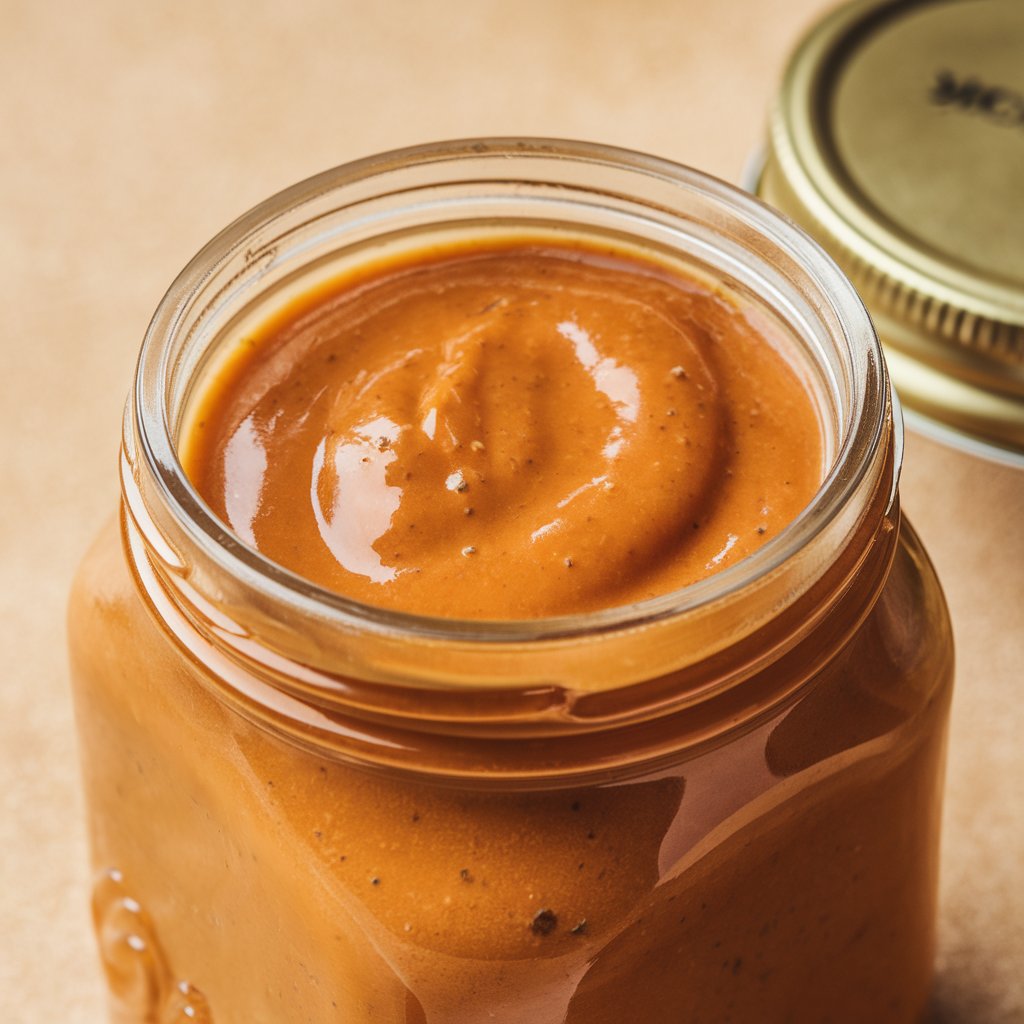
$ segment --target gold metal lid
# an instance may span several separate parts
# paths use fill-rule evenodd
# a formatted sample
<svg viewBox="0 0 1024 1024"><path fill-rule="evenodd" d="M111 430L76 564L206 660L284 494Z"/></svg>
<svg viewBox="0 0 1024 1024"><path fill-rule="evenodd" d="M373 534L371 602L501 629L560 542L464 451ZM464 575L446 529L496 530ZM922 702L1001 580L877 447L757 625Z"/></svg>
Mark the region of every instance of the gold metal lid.
<svg viewBox="0 0 1024 1024"><path fill-rule="evenodd" d="M892 377L907 409L985 453L1024 462L1024 0L857 0L833 12L806 37L791 59L773 114L766 165L758 192L808 230L834 257L859 289L886 347Z"/></svg>

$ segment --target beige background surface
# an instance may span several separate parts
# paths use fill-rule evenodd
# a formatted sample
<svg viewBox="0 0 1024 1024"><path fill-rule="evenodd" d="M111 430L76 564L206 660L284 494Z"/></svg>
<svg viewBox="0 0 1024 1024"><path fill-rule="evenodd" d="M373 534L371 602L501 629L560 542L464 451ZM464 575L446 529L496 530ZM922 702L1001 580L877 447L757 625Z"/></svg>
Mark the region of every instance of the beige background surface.
<svg viewBox="0 0 1024 1024"><path fill-rule="evenodd" d="M0 0L0 307L1 311L0 430L0 654L6 667L0 702L0 1021L100 1024L102 999L87 921L87 871L63 644L63 602L73 565L117 498L115 465L120 413L141 335L162 291L198 247L228 221L268 194L324 168L383 148L470 134L538 134L580 137L644 149L735 180L762 130L764 114L789 47L824 6L821 0L645 0L559 0L330 3L211 2L50 4ZM1020 685L1024 655L1024 478L912 441L904 494L942 570L958 625L962 667L952 741L943 889L943 924L936 1015L944 1024L1006 1024L1024 1021L1024 865Z"/></svg>

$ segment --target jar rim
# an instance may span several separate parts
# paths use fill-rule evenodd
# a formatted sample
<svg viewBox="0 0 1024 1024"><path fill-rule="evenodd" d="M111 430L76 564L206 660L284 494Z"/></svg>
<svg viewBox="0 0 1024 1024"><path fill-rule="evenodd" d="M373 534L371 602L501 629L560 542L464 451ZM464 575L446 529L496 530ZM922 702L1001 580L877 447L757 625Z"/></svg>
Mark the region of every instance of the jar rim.
<svg viewBox="0 0 1024 1024"><path fill-rule="evenodd" d="M193 546L215 566L295 610L330 622L347 632L398 634L430 641L466 643L475 647L556 641L598 633L626 631L667 618L675 618L725 600L778 569L817 538L869 477L889 428L897 435L901 426L891 418L890 389L879 343L860 298L834 261L801 229L754 197L722 181L682 165L634 151L597 144L545 138L477 138L414 146L350 162L293 185L254 207L215 236L182 270L159 304L144 338L126 417L125 448L134 473L144 472L163 513L175 522ZM581 614L523 620L465 620L394 611L356 601L287 570L246 544L217 519L190 482L180 463L168 406L171 340L186 330L188 305L217 267L240 251L261 258L256 240L283 214L321 198L412 170L448 171L460 181L470 180L464 164L490 168L488 180L513 180L527 162L533 171L541 160L549 176L580 167L620 174L622 180L656 182L680 197L696 195L736 222L790 254L815 285L813 300L840 328L852 377L853 399L834 460L814 498L796 518L757 551L732 566L684 588L640 602ZM894 500L899 467L894 467L891 496ZM681 205L674 215L686 217Z"/></svg>

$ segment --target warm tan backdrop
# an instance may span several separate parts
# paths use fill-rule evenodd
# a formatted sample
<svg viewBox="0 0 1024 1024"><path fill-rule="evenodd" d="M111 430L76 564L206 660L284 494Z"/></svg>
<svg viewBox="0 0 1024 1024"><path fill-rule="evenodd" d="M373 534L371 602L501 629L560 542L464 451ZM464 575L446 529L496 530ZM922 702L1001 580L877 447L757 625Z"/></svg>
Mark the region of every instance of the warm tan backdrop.
<svg viewBox="0 0 1024 1024"><path fill-rule="evenodd" d="M63 645L63 600L74 563L116 500L115 462L120 413L142 331L163 290L194 251L220 227L266 195L324 168L383 148L470 134L538 134L580 137L648 150L735 180L761 132L764 114L789 47L826 4L819 0L438 0L434 3L297 0L287 7L254 0L177 0L173 3L40 3L0 0L0 299L3 309L0 450L0 654L8 668L0 692L0 1017L6 1024L100 1024L102 1000L87 923L87 872ZM996 493L1006 522L1024 536L1024 503L1017 478L965 462L951 474L937 449L914 443L906 499L934 550L958 619L964 673L955 711L945 865L943 934L936 1014L943 1024L1010 1024L1024 1017L1024 834L1018 697L1024 643L1005 628L1009 613L1024 608L1022 542L957 544L943 540L942 523L954 515L977 516L971 495ZM947 498L951 478L967 489L962 499Z"/></svg>

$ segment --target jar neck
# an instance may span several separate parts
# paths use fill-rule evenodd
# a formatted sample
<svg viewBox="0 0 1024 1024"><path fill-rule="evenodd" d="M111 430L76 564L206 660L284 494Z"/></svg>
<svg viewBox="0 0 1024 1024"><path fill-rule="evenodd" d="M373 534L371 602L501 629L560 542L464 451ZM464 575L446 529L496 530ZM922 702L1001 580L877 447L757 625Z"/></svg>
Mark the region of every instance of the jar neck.
<svg viewBox="0 0 1024 1024"><path fill-rule="evenodd" d="M897 445L883 362L863 307L834 265L804 236L751 198L694 172L635 154L578 144L492 140L413 150L336 170L272 199L215 239L178 278L151 324L125 423L122 475L126 551L140 587L163 626L203 669L203 678L221 699L264 728L337 757L440 776L486 775L507 780L562 778L643 764L749 723L785 702L844 644L878 596L895 549ZM176 459L176 432L190 389L227 322L277 287L308 277L331 253L462 216L467 223L529 221L539 209L578 230L628 233L634 242L684 252L759 297L800 338L828 386L834 463L821 490L803 515L755 554L713 577L663 598L591 615L522 622L462 622L387 612L320 590L245 547L202 505Z"/></svg>
<svg viewBox="0 0 1024 1024"><path fill-rule="evenodd" d="M899 509L880 485L847 541L828 562L824 571L799 594L791 594L782 578L751 600L771 602L774 613L754 631L743 632L738 603L725 602L699 624L677 620L661 621L600 642L606 672L621 657L619 668L641 661L640 681L583 692L559 683L542 671L529 680L526 667L545 655L534 648L494 650L489 655L514 666L516 679L500 686L489 677L477 685L453 685L440 675L434 687L425 683L423 671L402 676L399 656L419 657L417 668L436 655L439 672L471 652L412 648L400 643L390 651L393 676L384 679L371 652L361 649L362 671L351 656L368 638L347 637L347 671L326 669L269 647L247 621L238 621L194 585L185 566L169 561L135 484L126 482L122 524L127 557L137 583L163 629L190 662L200 664L202 680L218 699L252 722L294 744L345 761L443 778L485 777L494 781L536 785L579 777L625 777L631 770L648 771L660 761L780 714L812 678L845 647L870 612L888 576L898 539ZM692 644L695 630L702 635L731 635L734 640L705 656ZM547 648L553 664L579 650L581 639Z"/></svg>

